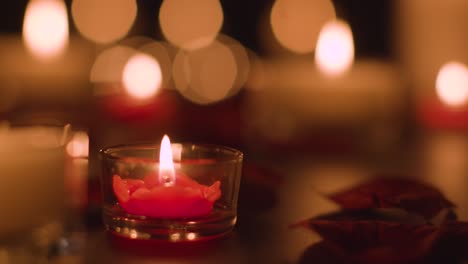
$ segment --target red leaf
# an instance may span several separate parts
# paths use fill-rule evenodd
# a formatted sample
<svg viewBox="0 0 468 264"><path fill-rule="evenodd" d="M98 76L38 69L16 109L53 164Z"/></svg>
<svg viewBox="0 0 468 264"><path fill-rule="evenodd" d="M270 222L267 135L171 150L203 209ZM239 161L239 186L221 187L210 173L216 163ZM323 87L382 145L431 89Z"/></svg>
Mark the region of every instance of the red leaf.
<svg viewBox="0 0 468 264"><path fill-rule="evenodd" d="M360 250L381 245L384 246L395 246L407 243L413 244L420 241L435 232L436 228L430 225L408 225L394 222L374 221L363 220L359 221L340 221L318 220L309 220L309 226L319 234L324 239L332 241L345 248L352 250Z"/></svg>
<svg viewBox="0 0 468 264"><path fill-rule="evenodd" d="M431 225L409 225L395 222L373 221L363 220L355 221L309 220L308 225L320 235L324 240L334 244L345 251L352 260L351 263L414 263L420 260L425 259L434 247L435 242L439 237L440 230L436 227Z"/></svg>
<svg viewBox="0 0 468 264"><path fill-rule="evenodd" d="M439 227L439 236L437 240L431 253L431 258L439 260L445 263L452 263L459 259L468 260L468 223L466 222L455 221L451 222L445 223Z"/></svg>
<svg viewBox="0 0 468 264"><path fill-rule="evenodd" d="M440 226L435 226L428 224L409 225L400 223L370 220L343 221L335 220L319 220L313 219L302 223L315 231L326 241L328 250L336 252L344 252L348 263L378 263L382 264L389 263L459 263L459 260L468 260L468 223L455 221L446 223ZM309 259L317 253L313 245L304 252L303 258ZM304 261L300 263L308 263Z"/></svg>
<svg viewBox="0 0 468 264"><path fill-rule="evenodd" d="M427 224L427 221L421 216L417 214L413 214L401 209L395 208L379 208L375 209L369 209L343 210L323 215L318 216L312 219L308 219L294 224L290 227L296 227L301 226L306 227L310 227L310 223L312 223L318 220L339 221L371 221L392 222L396 223L412 225L421 224Z"/></svg>
<svg viewBox="0 0 468 264"><path fill-rule="evenodd" d="M433 187L416 181L403 179L378 179L361 185L349 190L332 195L331 199L346 209L384 208L399 208L404 209L410 212L417 213L427 218L432 218L443 209L455 207L452 203L445 198L443 194Z"/></svg>
<svg viewBox="0 0 468 264"><path fill-rule="evenodd" d="M346 252L340 247L328 241L325 240L318 243L314 244L306 249L302 255L299 261L300 264L311 264L309 263L318 264L333 264L350 263L348 259L349 259L348 253Z"/></svg>

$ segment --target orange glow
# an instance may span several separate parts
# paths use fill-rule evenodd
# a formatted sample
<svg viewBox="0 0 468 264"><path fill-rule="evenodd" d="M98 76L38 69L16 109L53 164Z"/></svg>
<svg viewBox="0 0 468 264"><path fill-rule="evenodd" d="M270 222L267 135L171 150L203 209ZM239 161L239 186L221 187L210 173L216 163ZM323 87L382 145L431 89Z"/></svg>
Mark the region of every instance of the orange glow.
<svg viewBox="0 0 468 264"><path fill-rule="evenodd" d="M159 174L159 181L160 183L164 183L165 186L170 186L174 185L176 180L171 145L169 137L166 135L164 135L160 147L160 151Z"/></svg>
<svg viewBox="0 0 468 264"><path fill-rule="evenodd" d="M26 8L23 26L23 39L27 47L32 54L40 58L49 58L54 57L62 53L65 49L68 43L68 38L69 34L68 27L68 20L66 7L63 1L57 0L31 0Z"/></svg>
<svg viewBox="0 0 468 264"><path fill-rule="evenodd" d="M94 83L116 83L121 81L122 77L122 73L127 62L133 55L138 52L134 49L129 47L123 46L115 46L101 52L97 57L91 69L90 76L90 81Z"/></svg>
<svg viewBox="0 0 468 264"><path fill-rule="evenodd" d="M468 67L462 63L456 62L449 62L442 66L438 74L436 81L436 91L438 96L442 102L450 106L458 106L462 105L467 102L468 96Z"/></svg>
<svg viewBox="0 0 468 264"><path fill-rule="evenodd" d="M130 58L125 66L122 78L124 86L128 94L138 99L145 99L150 97L156 94L156 92L160 89L162 81L162 76L161 69L158 62L151 56L143 53L138 53Z"/></svg>
<svg viewBox="0 0 468 264"><path fill-rule="evenodd" d="M175 53L175 47L171 46L168 42L152 41L140 47L139 50L144 53L150 55L155 58L159 65L161 70L162 77L161 88L167 88L171 85L170 81L172 76L171 74L172 68L172 62L171 53Z"/></svg>
<svg viewBox="0 0 468 264"><path fill-rule="evenodd" d="M265 88L265 71L263 63L259 57L254 53L251 51L249 51L250 69L248 78L246 84L246 89L248 89L252 91L259 91Z"/></svg>
<svg viewBox="0 0 468 264"><path fill-rule="evenodd" d="M85 37L97 43L106 44L116 41L124 37L128 32L134 23L137 13L137 5L135 0L74 0L72 3L71 9L74 22L79 32Z"/></svg>
<svg viewBox="0 0 468 264"><path fill-rule="evenodd" d="M187 99L198 104L207 104L216 102L225 99L230 95L235 83L237 72L237 66L235 58L231 50L225 45L215 40L213 44L205 48L194 51L188 52L181 51L176 55L173 66L173 76L176 87L181 94Z"/></svg>
<svg viewBox="0 0 468 264"><path fill-rule="evenodd" d="M186 236L187 240L193 240L197 238L197 234L192 232L189 233L188 232Z"/></svg>
<svg viewBox="0 0 468 264"><path fill-rule="evenodd" d="M69 156L76 158L83 157L88 157L89 155L89 138L86 132L76 132L73 136L70 142L66 145L66 150Z"/></svg>
<svg viewBox="0 0 468 264"><path fill-rule="evenodd" d="M334 6L330 0L276 0L272 8L271 13L270 20L273 32L280 44L291 51L299 53L304 53L313 52L319 32L324 23L336 17Z"/></svg>
<svg viewBox="0 0 468 264"><path fill-rule="evenodd" d="M223 21L223 14L222 7L219 0L164 0L160 8L159 19L161 29L168 41L181 48L188 50L194 50L209 45L216 37L221 28Z"/></svg>
<svg viewBox="0 0 468 264"><path fill-rule="evenodd" d="M231 90L229 94L234 94L238 92L246 83L250 73L250 60L246 49L241 43L236 40L225 35L220 35L219 40L227 46L230 50L235 59L235 62L237 66L237 73L235 81Z"/></svg>
<svg viewBox="0 0 468 264"><path fill-rule="evenodd" d="M350 68L354 59L354 46L352 32L348 24L342 21L336 20L326 24L321 31L317 44L315 56L315 61L320 71L328 75L337 75L341 74Z"/></svg>

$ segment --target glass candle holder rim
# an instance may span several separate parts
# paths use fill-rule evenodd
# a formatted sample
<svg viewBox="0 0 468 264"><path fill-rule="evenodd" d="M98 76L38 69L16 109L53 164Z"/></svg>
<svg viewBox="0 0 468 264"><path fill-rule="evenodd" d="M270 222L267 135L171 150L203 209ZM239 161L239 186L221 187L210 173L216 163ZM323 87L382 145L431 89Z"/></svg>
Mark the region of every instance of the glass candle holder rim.
<svg viewBox="0 0 468 264"><path fill-rule="evenodd" d="M122 156L112 155L120 151L133 149L146 150L152 150L156 155L153 161L159 162L159 151L160 145L152 143L132 143L130 144L123 144L115 145L103 148L99 151L101 156L102 157L114 160L123 160L130 157L128 156ZM207 150L211 150L216 149L221 152L225 152L230 157L216 162L241 162L243 159L243 153L237 149L221 145L214 144L200 143L183 142L181 143L171 143L171 145L181 145L184 149L184 147L188 147L193 148L193 147L202 148ZM133 157L136 158L142 158L140 157Z"/></svg>

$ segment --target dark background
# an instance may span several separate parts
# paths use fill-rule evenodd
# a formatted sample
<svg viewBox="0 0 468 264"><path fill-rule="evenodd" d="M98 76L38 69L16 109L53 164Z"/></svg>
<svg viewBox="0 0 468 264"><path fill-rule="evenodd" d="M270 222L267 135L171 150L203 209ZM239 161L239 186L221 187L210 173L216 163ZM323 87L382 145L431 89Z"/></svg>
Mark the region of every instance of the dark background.
<svg viewBox="0 0 468 264"><path fill-rule="evenodd" d="M350 23L354 36L356 57L374 57L393 58L393 53L391 47L392 6L389 0L376 1L372 0L351 1L343 0L333 0L338 16L346 20ZM221 0L225 16L224 21L223 32L239 40L247 47L261 54L263 51L259 44L257 28L262 13L271 7L273 0ZM144 35L158 39L162 39L162 34L155 24L161 0L138 0L138 17L129 35ZM20 33L27 0L16 0L14 1L4 1L0 6L0 33ZM66 0L67 7L70 8L72 0ZM76 31L73 27L73 23L70 23L72 32Z"/></svg>

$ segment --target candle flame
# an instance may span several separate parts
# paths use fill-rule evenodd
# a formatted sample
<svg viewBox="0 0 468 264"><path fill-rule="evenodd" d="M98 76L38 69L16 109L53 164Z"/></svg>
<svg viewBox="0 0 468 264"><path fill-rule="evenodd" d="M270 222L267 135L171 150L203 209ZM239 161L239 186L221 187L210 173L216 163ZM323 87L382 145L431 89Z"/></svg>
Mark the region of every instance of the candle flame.
<svg viewBox="0 0 468 264"><path fill-rule="evenodd" d="M170 140L168 136L164 134L164 136L161 143L160 150L159 176L159 182L164 184L164 186L171 186L175 184L175 172L173 160L172 151Z"/></svg>
<svg viewBox="0 0 468 264"><path fill-rule="evenodd" d="M328 75L340 75L350 68L354 59L354 46L352 32L350 27L345 21L335 20L325 24L320 33L316 48L315 61L318 66L319 70Z"/></svg>
<svg viewBox="0 0 468 264"><path fill-rule="evenodd" d="M23 28L23 36L25 44L32 54L40 58L52 58L62 53L65 49L68 43L69 32L68 29L68 20L65 2L58 0L31 0L26 9L25 14Z"/></svg>
<svg viewBox="0 0 468 264"><path fill-rule="evenodd" d="M450 106L458 106L462 105L467 101L468 97L468 67L462 63L456 62L449 62L442 66L438 74L436 81L436 91L439 98L442 102Z"/></svg>

